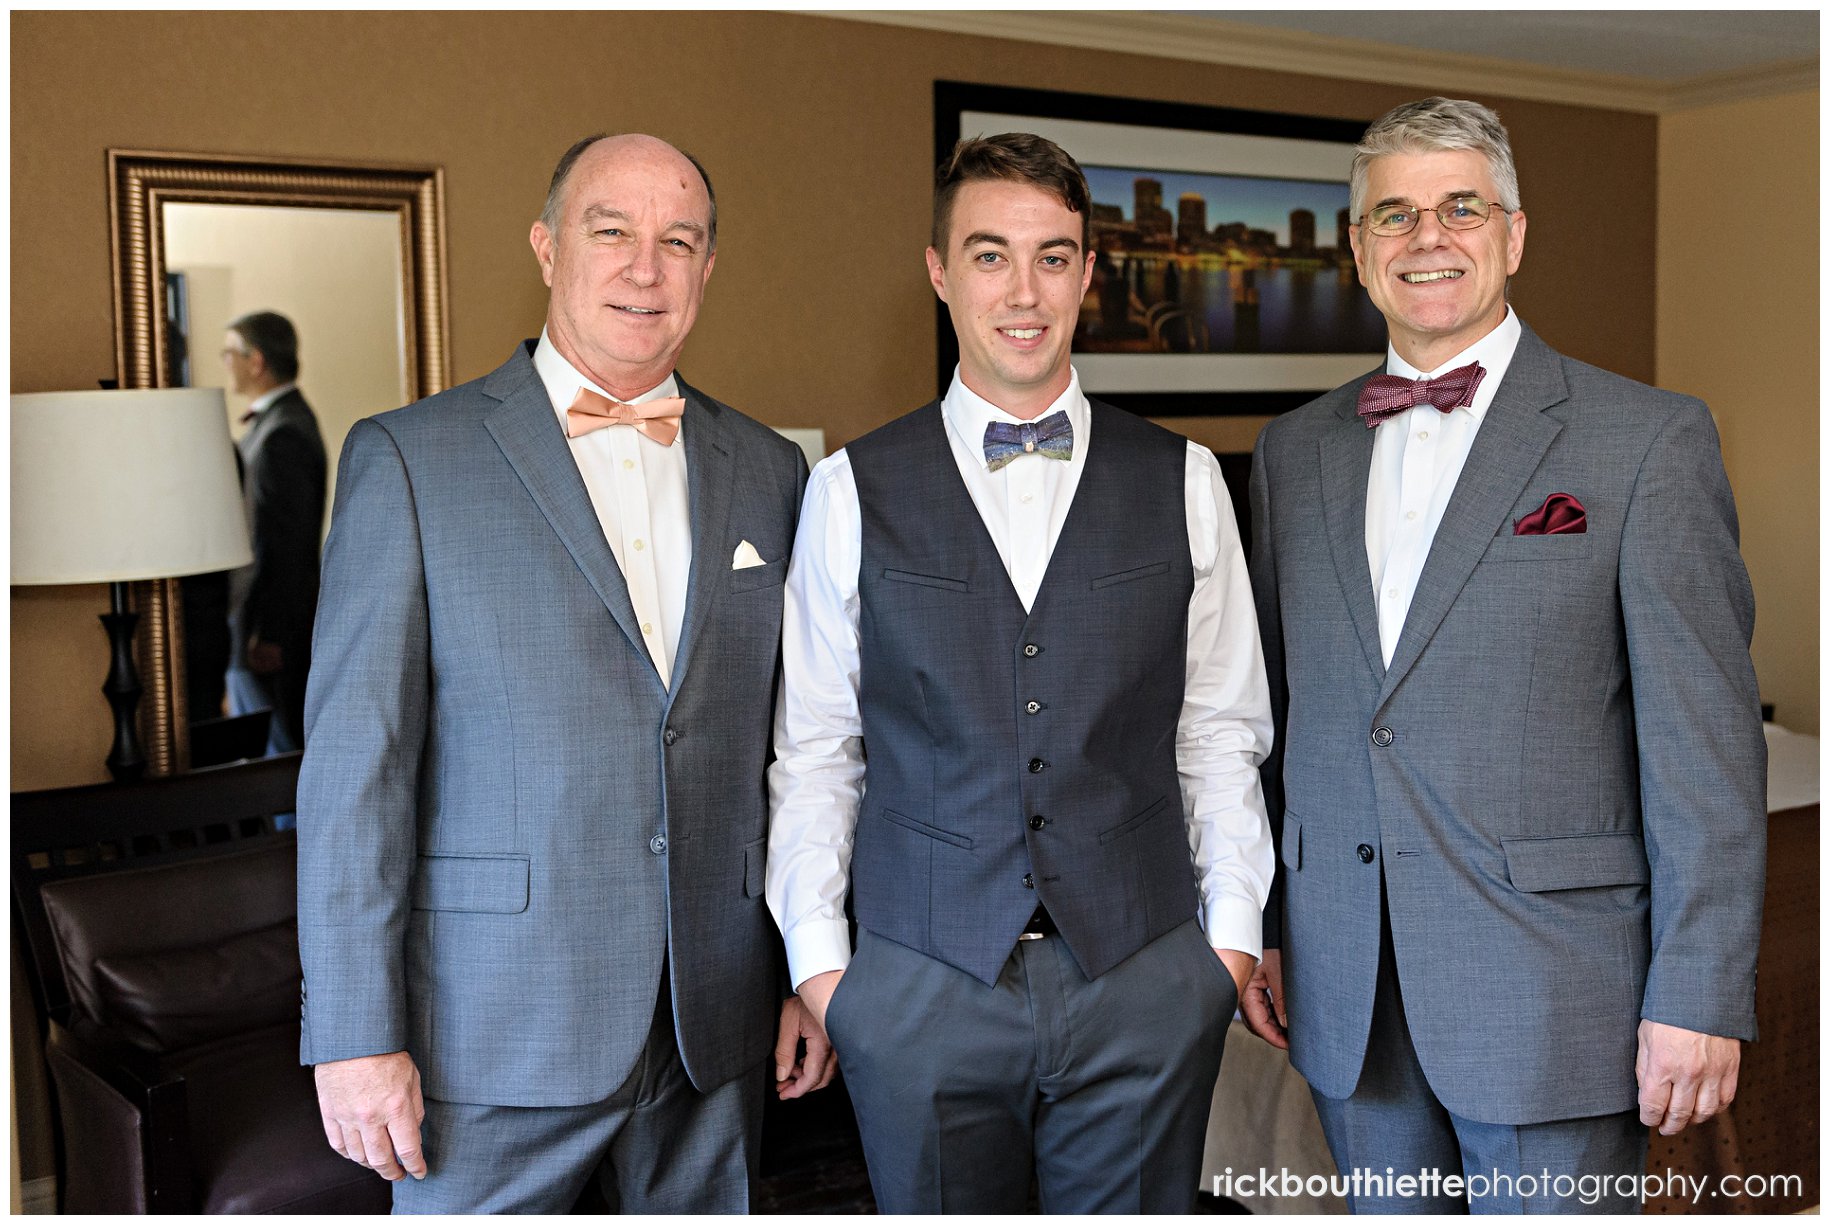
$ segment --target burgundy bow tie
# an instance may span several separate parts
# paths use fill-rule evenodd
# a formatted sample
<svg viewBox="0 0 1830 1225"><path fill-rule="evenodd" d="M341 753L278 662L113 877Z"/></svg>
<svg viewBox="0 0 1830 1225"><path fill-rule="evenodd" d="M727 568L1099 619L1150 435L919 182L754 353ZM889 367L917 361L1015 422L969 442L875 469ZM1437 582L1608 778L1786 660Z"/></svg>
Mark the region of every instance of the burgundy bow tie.
<svg viewBox="0 0 1830 1225"><path fill-rule="evenodd" d="M1432 379L1409 379L1392 375L1378 375L1369 379L1359 393L1357 412L1370 429L1386 419L1420 405L1429 404L1446 414L1456 408L1470 405L1486 372L1479 362L1474 362Z"/></svg>

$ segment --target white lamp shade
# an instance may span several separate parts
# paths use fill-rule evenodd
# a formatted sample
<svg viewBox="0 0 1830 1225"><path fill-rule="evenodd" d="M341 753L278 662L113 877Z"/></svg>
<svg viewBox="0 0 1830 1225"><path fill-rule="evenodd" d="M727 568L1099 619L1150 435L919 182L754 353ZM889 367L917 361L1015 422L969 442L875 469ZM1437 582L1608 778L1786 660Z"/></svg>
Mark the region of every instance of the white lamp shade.
<svg viewBox="0 0 1830 1225"><path fill-rule="evenodd" d="M221 389L186 389L20 393L11 396L11 582L16 585L78 584L172 577L231 569L251 563L250 539Z"/></svg>

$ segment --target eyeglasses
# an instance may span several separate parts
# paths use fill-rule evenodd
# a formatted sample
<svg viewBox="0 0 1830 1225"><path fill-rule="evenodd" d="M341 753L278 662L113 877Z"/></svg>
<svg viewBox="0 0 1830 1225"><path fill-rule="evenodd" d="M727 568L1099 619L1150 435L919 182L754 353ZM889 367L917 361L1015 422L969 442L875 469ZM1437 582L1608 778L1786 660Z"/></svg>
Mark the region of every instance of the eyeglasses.
<svg viewBox="0 0 1830 1225"><path fill-rule="evenodd" d="M1511 212L1497 202L1483 200L1477 197L1455 197L1443 201L1433 209L1404 204L1382 204L1371 209L1362 217L1362 222L1371 233L1380 236L1403 236L1417 227L1424 212L1434 213L1440 225L1446 229L1462 231L1479 228L1487 222L1491 210Z"/></svg>

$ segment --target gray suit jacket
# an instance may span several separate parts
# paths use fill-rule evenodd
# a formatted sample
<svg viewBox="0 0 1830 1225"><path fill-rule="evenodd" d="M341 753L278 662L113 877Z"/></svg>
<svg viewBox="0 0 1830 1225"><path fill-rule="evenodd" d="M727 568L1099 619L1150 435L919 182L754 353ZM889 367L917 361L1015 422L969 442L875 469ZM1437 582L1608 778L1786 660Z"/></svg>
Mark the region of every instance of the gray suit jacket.
<svg viewBox="0 0 1830 1225"><path fill-rule="evenodd" d="M406 1048L415 1057L432 1098L509 1105L573 1105L607 1098L629 1074L653 1019L665 955L682 1058L695 1084L706 1090L756 1067L771 1044L779 991L779 940L762 899L767 810L764 771L778 670L783 581L807 468L798 449L772 431L682 384L694 555L672 688L651 664L623 580L531 358L531 341L491 376L357 425L344 446L316 634L300 795L300 933L306 992L301 1060L315 1063ZM748 539L768 565L732 570L733 552Z"/></svg>
<svg viewBox="0 0 1830 1225"><path fill-rule="evenodd" d="M1710 1033L1753 1037L1754 966L1763 895L1765 751L1749 649L1754 607L1715 431L1704 405L1559 356L1526 328L1442 519L1389 669L1383 663L1363 533L1373 434L1354 414L1360 379L1269 424L1259 439L1252 478L1254 584L1280 735L1264 776L1283 869L1267 918L1267 946L1282 945L1294 1065L1324 1094L1343 1098L1356 1087L1366 1046L1380 943L1382 876L1408 1023L1431 1088L1452 1111L1481 1122L1528 1123L1632 1109L1637 1022L1643 1017ZM1518 537L1513 524L1561 491L1585 506L1586 533Z"/></svg>

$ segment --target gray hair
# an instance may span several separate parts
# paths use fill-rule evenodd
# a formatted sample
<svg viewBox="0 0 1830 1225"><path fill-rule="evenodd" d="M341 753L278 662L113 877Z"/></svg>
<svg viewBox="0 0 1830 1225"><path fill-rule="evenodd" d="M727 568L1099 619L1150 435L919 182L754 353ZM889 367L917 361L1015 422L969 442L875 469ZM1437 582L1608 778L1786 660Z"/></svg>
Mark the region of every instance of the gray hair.
<svg viewBox="0 0 1830 1225"><path fill-rule="evenodd" d="M597 133L581 139L568 148L558 161L549 184L549 189L539 219L549 232L557 232L561 198L575 163L593 144L610 137L612 133ZM709 206L707 249L715 252L717 237L717 202L709 174L699 159L687 151L675 149L693 165L700 175L708 196Z"/></svg>
<svg viewBox="0 0 1830 1225"><path fill-rule="evenodd" d="M1502 207L1513 212L1520 208L1518 181L1507 132L1494 111L1474 101L1448 99L1439 96L1399 105L1371 124L1356 147L1351 169L1349 214L1356 224L1363 218L1369 167L1373 159L1396 154L1472 149L1485 156Z"/></svg>

